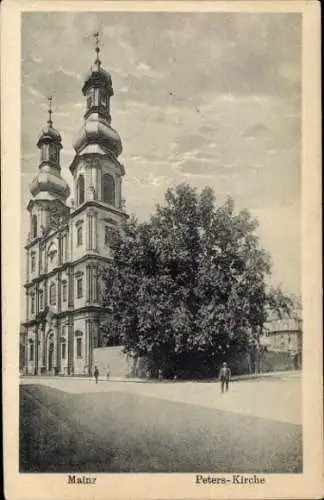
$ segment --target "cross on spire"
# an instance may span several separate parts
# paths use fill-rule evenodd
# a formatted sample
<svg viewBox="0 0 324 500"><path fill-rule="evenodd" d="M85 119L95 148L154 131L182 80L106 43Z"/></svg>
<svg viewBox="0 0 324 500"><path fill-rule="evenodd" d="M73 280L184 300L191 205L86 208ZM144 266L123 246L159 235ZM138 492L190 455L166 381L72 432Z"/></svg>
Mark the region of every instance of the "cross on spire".
<svg viewBox="0 0 324 500"><path fill-rule="evenodd" d="M51 96L47 98L49 105L48 111L49 115L48 123L51 127L53 123L52 122L52 106L53 96Z"/></svg>
<svg viewBox="0 0 324 500"><path fill-rule="evenodd" d="M99 47L99 43L100 35L98 30L97 32L95 32L93 36L94 36L95 40L95 50L97 54L97 57L96 62L100 62L99 57L100 48Z"/></svg>

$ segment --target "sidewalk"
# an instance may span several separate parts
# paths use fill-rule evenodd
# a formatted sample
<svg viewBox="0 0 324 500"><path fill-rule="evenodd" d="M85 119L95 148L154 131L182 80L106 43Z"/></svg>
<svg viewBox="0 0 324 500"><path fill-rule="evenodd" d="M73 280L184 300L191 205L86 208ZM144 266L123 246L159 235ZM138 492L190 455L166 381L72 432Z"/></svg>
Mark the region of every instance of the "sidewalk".
<svg viewBox="0 0 324 500"><path fill-rule="evenodd" d="M214 383L219 380L217 378L209 379L201 379L197 380L193 379L181 380L182 379L173 380L165 379L161 381L154 379L141 378L119 377L115 377L111 376L109 379L99 376L99 381L114 382L146 383L186 383L190 382L205 383ZM238 375L230 377L232 382L236 382L250 380L255 380L269 378L279 378L283 376L296 377L300 377L302 372L301 370L296 371L294 370L284 371ZM32 380L37 378L52 379L86 380L93 380L95 377L83 376L65 376L59 375L55 376L39 375L20 375L20 379L28 379Z"/></svg>

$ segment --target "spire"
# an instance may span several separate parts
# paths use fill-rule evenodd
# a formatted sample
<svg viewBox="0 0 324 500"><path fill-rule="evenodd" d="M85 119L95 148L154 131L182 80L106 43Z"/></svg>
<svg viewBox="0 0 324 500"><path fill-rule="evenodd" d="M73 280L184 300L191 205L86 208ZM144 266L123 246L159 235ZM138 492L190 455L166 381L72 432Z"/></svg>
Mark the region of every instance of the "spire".
<svg viewBox="0 0 324 500"><path fill-rule="evenodd" d="M85 122L82 130L78 136L74 144L75 150L79 153L83 150L90 144L92 145L97 144L99 148L109 151L117 157L121 153L122 149L121 141L117 132L111 127L110 100L114 93L113 89L111 76L103 67L99 56L100 50L99 46L100 42L100 36L98 31L93 34L95 45L96 58L86 75L84 84L82 88L82 92L86 99L86 111L84 115Z"/></svg>
<svg viewBox="0 0 324 500"><path fill-rule="evenodd" d="M52 128L53 124L52 119L52 104L53 96L51 96L46 100L48 100L49 106L48 112L49 116L48 122L47 122L50 128Z"/></svg>
<svg viewBox="0 0 324 500"><path fill-rule="evenodd" d="M97 67L97 70L99 70L101 63L99 56L100 51L99 44L99 38L100 36L98 31L93 35L95 39L95 44L96 58L95 63Z"/></svg>
<svg viewBox="0 0 324 500"><path fill-rule="evenodd" d="M48 104L48 116L47 125L43 130L41 136L40 136L37 144L40 149L44 143L54 143L58 145L60 149L61 147L61 137L58 131L53 127L52 114L52 110L53 96L51 96L47 98Z"/></svg>

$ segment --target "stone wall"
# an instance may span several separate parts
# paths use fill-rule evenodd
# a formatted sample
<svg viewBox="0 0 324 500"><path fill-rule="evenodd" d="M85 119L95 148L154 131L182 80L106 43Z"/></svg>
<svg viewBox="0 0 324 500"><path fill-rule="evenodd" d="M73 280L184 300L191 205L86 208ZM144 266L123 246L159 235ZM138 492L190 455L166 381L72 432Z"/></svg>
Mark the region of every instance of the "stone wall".
<svg viewBox="0 0 324 500"><path fill-rule="evenodd" d="M107 372L107 368L109 365L110 372L110 376L120 378L131 377L134 364L134 360L128 357L122 352L122 347L105 347L95 348L93 351L93 366L97 366L99 370L100 376L106 376Z"/></svg>

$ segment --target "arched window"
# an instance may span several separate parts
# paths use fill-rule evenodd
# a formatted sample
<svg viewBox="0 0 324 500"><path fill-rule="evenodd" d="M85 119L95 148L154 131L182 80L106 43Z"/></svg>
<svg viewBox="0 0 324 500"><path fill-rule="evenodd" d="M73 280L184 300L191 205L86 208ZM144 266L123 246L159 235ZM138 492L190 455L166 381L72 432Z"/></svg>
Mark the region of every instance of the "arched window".
<svg viewBox="0 0 324 500"><path fill-rule="evenodd" d="M51 263L53 263L55 258L57 254L57 248L55 243L53 242L52 242L49 247L48 250L48 256L50 260Z"/></svg>
<svg viewBox="0 0 324 500"><path fill-rule="evenodd" d="M31 340L29 342L29 359L30 361L34 361L34 342L35 341Z"/></svg>
<svg viewBox="0 0 324 500"><path fill-rule="evenodd" d="M106 108L107 106L107 98L108 96L106 91L104 90L106 89L101 89L100 94L100 105Z"/></svg>
<svg viewBox="0 0 324 500"><path fill-rule="evenodd" d="M43 144L41 152L41 161L48 161L49 157L49 144Z"/></svg>
<svg viewBox="0 0 324 500"><path fill-rule="evenodd" d="M85 200L85 184L84 177L82 174L78 177L77 186L77 195L78 205L81 205Z"/></svg>
<svg viewBox="0 0 324 500"><path fill-rule="evenodd" d="M58 152L57 146L55 144L51 144L50 146L49 153L49 160L54 163L56 163L57 162Z"/></svg>
<svg viewBox="0 0 324 500"><path fill-rule="evenodd" d="M93 106L95 105L94 100L94 89L92 88L90 88L87 93L87 108L88 110Z"/></svg>
<svg viewBox="0 0 324 500"><path fill-rule="evenodd" d="M81 338L77 338L76 343L76 354L77 358L81 358L82 356L82 340Z"/></svg>
<svg viewBox="0 0 324 500"><path fill-rule="evenodd" d="M37 216L35 215L33 215L32 220L32 238L36 238L37 236Z"/></svg>
<svg viewBox="0 0 324 500"><path fill-rule="evenodd" d="M102 178L102 200L103 202L108 204L115 205L115 184L114 180L112 176L108 174L104 174Z"/></svg>
<svg viewBox="0 0 324 500"><path fill-rule="evenodd" d="M81 358L82 356L82 338L83 334L81 331L77 331L75 332L76 342L76 356L77 358Z"/></svg>
<svg viewBox="0 0 324 500"><path fill-rule="evenodd" d="M50 300L50 305L55 305L56 303L56 287L55 283L51 283L49 290Z"/></svg>
<svg viewBox="0 0 324 500"><path fill-rule="evenodd" d="M83 284L82 275L81 277L77 277L76 282L76 293L77 298L82 298L83 296Z"/></svg>
<svg viewBox="0 0 324 500"><path fill-rule="evenodd" d="M80 227L78 227L77 232L77 246L81 246L83 243L83 235L82 226Z"/></svg>

